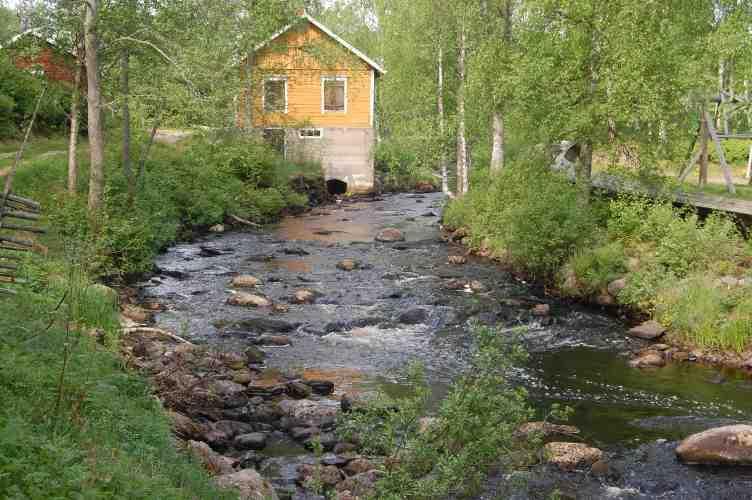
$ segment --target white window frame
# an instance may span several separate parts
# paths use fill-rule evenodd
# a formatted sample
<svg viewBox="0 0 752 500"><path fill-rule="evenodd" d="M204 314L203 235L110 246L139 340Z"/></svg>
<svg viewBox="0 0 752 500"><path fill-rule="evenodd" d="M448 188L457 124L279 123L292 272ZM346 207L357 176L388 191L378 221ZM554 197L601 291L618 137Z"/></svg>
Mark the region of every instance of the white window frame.
<svg viewBox="0 0 752 500"><path fill-rule="evenodd" d="M265 113L281 113L288 114L288 94L289 87L288 80L287 76L281 75L272 75L264 78L263 86L262 99L262 108ZM267 110L266 105L266 84L271 81L275 82L284 81L284 111L274 110Z"/></svg>
<svg viewBox="0 0 752 500"><path fill-rule="evenodd" d="M321 128L309 127L305 127L307 128L302 128L298 130L298 135L301 140L319 140L323 139L324 134L324 130ZM303 134L304 131L317 131L319 135L312 136Z"/></svg>
<svg viewBox="0 0 752 500"><path fill-rule="evenodd" d="M321 76L321 110L322 114L346 114L348 111L348 102L349 98L348 91L348 77L344 76ZM326 110L325 105L325 83L328 81L344 81L344 111Z"/></svg>

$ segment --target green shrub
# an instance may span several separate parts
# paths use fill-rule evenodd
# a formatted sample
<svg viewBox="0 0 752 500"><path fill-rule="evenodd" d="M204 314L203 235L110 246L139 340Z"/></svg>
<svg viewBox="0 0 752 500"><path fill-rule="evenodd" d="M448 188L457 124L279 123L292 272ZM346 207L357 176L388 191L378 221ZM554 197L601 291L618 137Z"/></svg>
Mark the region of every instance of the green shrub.
<svg viewBox="0 0 752 500"><path fill-rule="evenodd" d="M571 260L571 267L578 279L585 287L584 293L595 294L606 288L610 282L624 276L627 271L624 245L619 240L610 243L590 249L579 250Z"/></svg>
<svg viewBox="0 0 752 500"><path fill-rule="evenodd" d="M728 163L733 164L747 164L750 148L750 143L748 140L736 139L729 139L721 141L724 151L724 155ZM719 162L718 152L711 142L710 147L709 156L712 162Z"/></svg>
<svg viewBox="0 0 752 500"><path fill-rule="evenodd" d="M262 222L271 222L277 219L282 211L287 205L287 201L284 194L275 188L249 189L244 191L241 195L240 205L244 216L248 218Z"/></svg>
<svg viewBox="0 0 752 500"><path fill-rule="evenodd" d="M512 364L525 357L517 343L509 340L509 335L484 327L475 330L478 346L472 365L461 378L455 382L437 410L435 419L421 432L420 418L428 411L430 395L422 370L414 368L412 378L413 396L394 399L383 393L369 404L344 417L338 428L346 440L357 436L364 447L364 452L385 455L393 459L395 463L378 482L374 498L390 500L450 498L462 498L477 495L491 465L511 466L530 461L530 450L525 442L513 439L517 426L533 417L533 412L527 407L525 390L505 379Z"/></svg>

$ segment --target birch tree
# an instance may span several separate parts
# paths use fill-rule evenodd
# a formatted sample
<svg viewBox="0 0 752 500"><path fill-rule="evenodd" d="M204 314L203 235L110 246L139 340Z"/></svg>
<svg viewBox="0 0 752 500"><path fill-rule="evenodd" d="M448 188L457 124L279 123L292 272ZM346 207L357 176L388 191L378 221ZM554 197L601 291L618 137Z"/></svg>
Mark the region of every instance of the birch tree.
<svg viewBox="0 0 752 500"><path fill-rule="evenodd" d="M99 49L97 27L99 5L97 0L86 0L86 10L84 27L85 39L85 56L87 80L88 112L88 131L90 155L90 168L88 206L89 212L92 217L98 216L102 208L105 183L104 162L104 134L101 110L101 90L99 70Z"/></svg>

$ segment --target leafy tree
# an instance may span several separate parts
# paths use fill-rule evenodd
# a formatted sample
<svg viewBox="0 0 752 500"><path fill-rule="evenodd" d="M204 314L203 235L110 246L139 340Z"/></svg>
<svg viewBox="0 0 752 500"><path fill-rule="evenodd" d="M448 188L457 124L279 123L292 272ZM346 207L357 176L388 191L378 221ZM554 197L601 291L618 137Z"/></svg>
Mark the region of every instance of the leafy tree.
<svg viewBox="0 0 752 500"><path fill-rule="evenodd" d="M18 19L13 10L9 8L7 2L4 0L0 0L0 45L2 45L13 36L18 33L18 28L19 26Z"/></svg>

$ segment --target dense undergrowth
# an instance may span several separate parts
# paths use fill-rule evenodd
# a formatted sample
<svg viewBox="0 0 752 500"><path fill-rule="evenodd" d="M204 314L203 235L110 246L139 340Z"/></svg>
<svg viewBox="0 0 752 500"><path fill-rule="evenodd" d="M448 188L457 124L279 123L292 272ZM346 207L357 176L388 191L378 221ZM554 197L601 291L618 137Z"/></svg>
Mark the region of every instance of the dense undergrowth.
<svg viewBox="0 0 752 500"><path fill-rule="evenodd" d="M31 283L16 296L0 298L0 408L0 497L11 499L41 498L50 499L87 498L160 498L168 499L221 498L202 469L177 450L170 432L170 424L144 379L126 369L118 353L118 314L115 296L109 288L91 284L84 265L36 257L27 262L24 273Z"/></svg>
<svg viewBox="0 0 752 500"><path fill-rule="evenodd" d="M163 499L222 498L202 468L176 449L169 423L146 380L125 367L119 353L118 311L113 290L93 282L102 278L112 279L150 271L155 253L189 233L223 221L229 213L260 223L272 221L286 210L299 210L309 204L308 196L291 188L290 177L296 175L296 184L323 184L318 166L288 164L264 145L233 136L196 138L178 147L156 145L132 204L129 200L127 185L118 168L117 152L108 151L106 207L100 218L91 220L86 213L86 162L82 155L81 183L75 196L65 192L65 157L50 157L25 163L16 175L15 192L41 201L49 233L38 241L49 248L47 254L30 256L22 265L23 276L28 282L16 296L0 295L0 454L0 498L158 498Z"/></svg>
<svg viewBox="0 0 752 500"><path fill-rule="evenodd" d="M493 178L477 179L469 195L448 205L444 223L451 228L465 227L469 232L468 243L477 248L486 248L502 260L543 280L554 282L563 294L606 304L614 302L637 312L651 315L671 330L680 341L702 347L741 351L752 347L752 302L749 297L752 284L752 246L742 237L733 218L716 214L702 218L692 210L677 208L665 200L649 200L638 197L623 197L608 201L593 196L588 204L578 200L578 190L562 176L543 167L544 162L517 162Z"/></svg>
<svg viewBox="0 0 752 500"><path fill-rule="evenodd" d="M81 154L80 186L76 195L69 195L64 188L67 165L64 157L45 158L29 162L20 169L15 182L16 192L38 200L43 204L52 234L42 241L51 247L53 255L59 253L64 242L86 241L93 272L96 276L119 277L151 271L154 255L173 242L224 221L230 213L260 224L275 221L285 211L302 211L309 203L309 194L292 189L291 177L303 178L306 186L324 185L318 164L297 165L285 161L266 145L232 134L194 138L178 147L156 144L139 181L136 194L131 202L126 180L120 168L119 153L113 149L107 152L107 173L108 183L105 194L105 209L95 222L89 218L86 211L87 159Z"/></svg>
<svg viewBox="0 0 752 500"><path fill-rule="evenodd" d="M382 392L365 405L342 417L338 430L344 439L361 441L364 453L388 457L384 476L377 482L376 491L370 498L386 500L427 500L441 498L473 498L479 495L490 468L494 466L510 470L536 462L533 451L539 444L539 436L530 436L531 440L519 439L516 432L520 425L530 420L534 413L528 405L526 390L507 381L507 376L511 367L525 359L526 354L510 331L501 333L487 327L475 326L476 349L471 364L462 376L455 381L432 417L423 417L429 412L431 391L427 384L424 371L420 365L412 366L410 376L413 395L393 399ZM549 418L566 419L567 411L553 407ZM506 486L513 488L520 485L510 480Z"/></svg>

